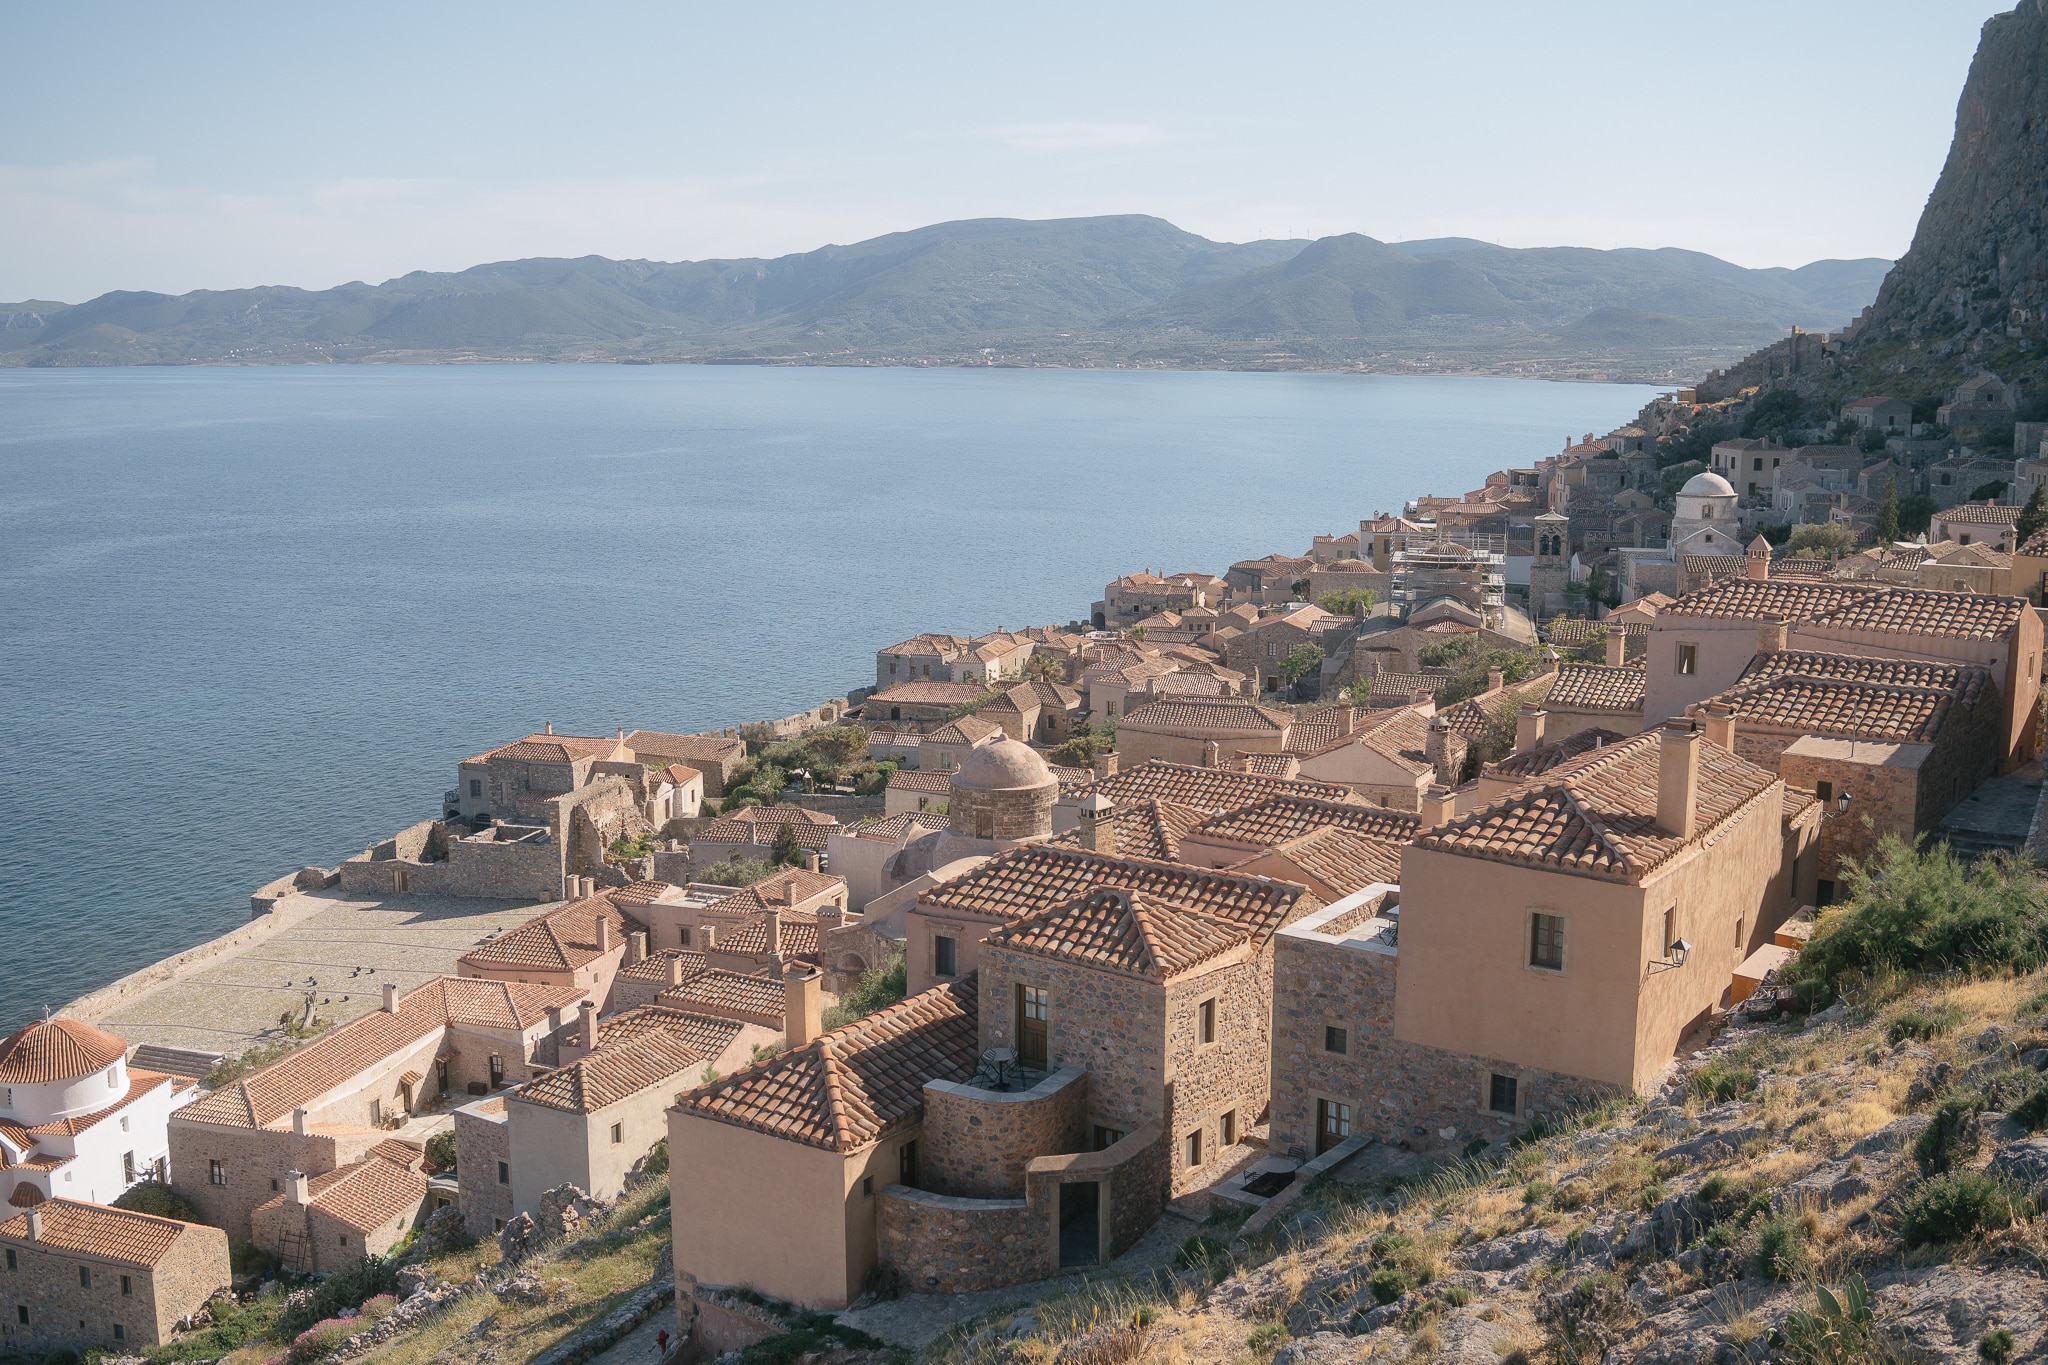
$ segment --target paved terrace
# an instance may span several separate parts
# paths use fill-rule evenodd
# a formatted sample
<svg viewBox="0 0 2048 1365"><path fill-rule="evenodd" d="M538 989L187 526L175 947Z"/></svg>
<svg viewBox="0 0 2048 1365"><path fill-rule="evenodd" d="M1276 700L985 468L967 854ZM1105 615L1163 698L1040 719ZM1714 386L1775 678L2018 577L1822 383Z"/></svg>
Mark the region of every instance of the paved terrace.
<svg viewBox="0 0 2048 1365"><path fill-rule="evenodd" d="M277 1037L280 1013L300 1013L310 990L319 1016L337 1025L381 1006L383 984L394 983L404 992L436 976L456 973L456 959L475 945L540 913L546 905L504 900L404 895L380 900L350 899L338 888L290 896L244 941L194 961L169 977L98 1009L90 996L78 1003L91 1023L116 1033L132 1045L153 1044L233 1055L265 1037Z"/></svg>

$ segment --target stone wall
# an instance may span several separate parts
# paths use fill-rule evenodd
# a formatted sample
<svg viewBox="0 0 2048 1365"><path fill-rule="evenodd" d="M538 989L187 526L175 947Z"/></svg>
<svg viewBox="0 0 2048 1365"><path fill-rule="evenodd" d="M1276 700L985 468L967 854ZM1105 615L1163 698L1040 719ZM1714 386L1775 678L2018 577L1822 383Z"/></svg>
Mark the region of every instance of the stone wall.
<svg viewBox="0 0 2048 1365"><path fill-rule="evenodd" d="M956 786L951 789L948 820L952 830L969 837L987 837L999 840L1021 840L1044 836L1052 830L1052 809L1058 795L1057 785L1050 783L1041 788L1010 790L983 790ZM981 833L980 819L987 819L988 834Z"/></svg>
<svg viewBox="0 0 2048 1365"><path fill-rule="evenodd" d="M902 1274L907 1289L919 1293L953 1294L974 1292L1047 1278L1058 1270L1053 1258L1054 1236L1046 1201L973 1199L938 1194L891 1184L881 1191L878 1210L879 1261Z"/></svg>
<svg viewBox="0 0 2048 1365"><path fill-rule="evenodd" d="M942 1080L927 1081L924 1087L925 1106L919 1184L935 1193L983 1199L1014 1199L1025 1193L1025 1170L1032 1158L1078 1152L1086 1145L1087 1074L1076 1068L1065 1066L1027 1091L998 1092Z"/></svg>
<svg viewBox="0 0 2048 1365"><path fill-rule="evenodd" d="M204 1223L224 1230L236 1241L250 1238L250 1212L284 1190L287 1172L296 1170L315 1175L358 1160L384 1134L368 1130L339 1135L314 1132L302 1137L287 1129L246 1128L182 1120L174 1114L167 1128L173 1189L190 1202ZM222 1162L222 1185L211 1182L211 1161Z"/></svg>
<svg viewBox="0 0 2048 1365"><path fill-rule="evenodd" d="M521 836L519 826L503 826L437 843L435 862L397 855L399 848L419 842L411 836L440 822L428 820L339 865L339 883L347 893L363 899L402 894L421 894L526 900L551 900L560 897L564 873L560 843L546 831Z"/></svg>
<svg viewBox="0 0 2048 1365"><path fill-rule="evenodd" d="M639 804L632 784L619 777L602 777L551 802L550 828L564 847L564 873L596 873L605 869L605 850L619 837L649 832L652 828Z"/></svg>
<svg viewBox="0 0 2048 1365"><path fill-rule="evenodd" d="M1477 1135L1495 1139L1514 1130L1519 1122L1480 1111L1488 1069L1517 1076L1522 1120L1553 1115L1608 1096L1610 1089L1585 1079L1485 1060L1400 1041L1393 1036L1397 957L1353 940L1332 943L1303 931L1316 922L1313 917L1275 937L1269 1148L1276 1154L1310 1155L1316 1150L1316 1100L1323 1098L1350 1105L1352 1135L1377 1135L1389 1144L1418 1150L1461 1146ZM1324 1051L1324 1028L1330 1024L1347 1030L1347 1051L1340 1055Z"/></svg>
<svg viewBox="0 0 2048 1365"><path fill-rule="evenodd" d="M94 1347L108 1348L113 1355L131 1354L169 1339L176 1321L201 1307L231 1279L227 1237L218 1229L190 1225L154 1268L13 1242L14 1269L0 1259L0 1354L35 1360L60 1348L81 1352ZM81 1284L80 1267L86 1267L93 1284ZM27 1307L30 1320L22 1325L17 1309ZM122 1293L122 1277L128 1280L128 1293Z"/></svg>
<svg viewBox="0 0 2048 1365"><path fill-rule="evenodd" d="M1020 983L1049 990L1048 1060L1052 1066L1074 1066L1091 1072L1087 1103L1089 1122L1128 1133L1148 1123L1164 1123L1168 1117L1163 1084L1166 993L1160 985L983 943L979 960L980 1026L983 1046L1015 1047L1016 989Z"/></svg>
<svg viewBox="0 0 2048 1365"><path fill-rule="evenodd" d="M480 1106L469 1106L456 1110L453 1117L457 1151L457 1179L465 1225L472 1236L489 1236L514 1216L515 1207L509 1171L503 1184L498 1177L499 1162L510 1163L510 1133L502 1097L482 1102L495 1108L495 1114L472 1112Z"/></svg>
<svg viewBox="0 0 2048 1365"><path fill-rule="evenodd" d="M1198 1169L1188 1167L1187 1137L1194 1131L1202 1132L1202 1167L1222 1154L1221 1119L1227 1113L1236 1113L1236 1140L1255 1124L1267 1105L1271 1050L1269 1019L1273 1007L1272 948L1270 943L1258 952L1168 984L1166 991L1166 1074L1172 1077L1167 1126L1172 1139L1171 1170L1176 1190L1196 1177ZM1199 1005L1214 1000L1217 1042L1205 1045L1197 1039Z"/></svg>

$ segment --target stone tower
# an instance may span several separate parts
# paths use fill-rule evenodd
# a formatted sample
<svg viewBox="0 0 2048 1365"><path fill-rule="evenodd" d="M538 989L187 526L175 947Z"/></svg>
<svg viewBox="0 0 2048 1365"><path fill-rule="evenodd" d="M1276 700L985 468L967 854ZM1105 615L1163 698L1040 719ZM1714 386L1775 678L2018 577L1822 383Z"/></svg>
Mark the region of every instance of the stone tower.
<svg viewBox="0 0 2048 1365"><path fill-rule="evenodd" d="M1017 842L1046 838L1052 833L1052 810L1058 794L1058 782L1040 755L1026 744L1006 738L973 749L950 776L949 827L954 834L977 839Z"/></svg>
<svg viewBox="0 0 2048 1365"><path fill-rule="evenodd" d="M1565 515L1547 511L1534 519L1534 554L1530 571L1530 613L1533 620L1540 621L1562 609L1570 579L1569 520Z"/></svg>

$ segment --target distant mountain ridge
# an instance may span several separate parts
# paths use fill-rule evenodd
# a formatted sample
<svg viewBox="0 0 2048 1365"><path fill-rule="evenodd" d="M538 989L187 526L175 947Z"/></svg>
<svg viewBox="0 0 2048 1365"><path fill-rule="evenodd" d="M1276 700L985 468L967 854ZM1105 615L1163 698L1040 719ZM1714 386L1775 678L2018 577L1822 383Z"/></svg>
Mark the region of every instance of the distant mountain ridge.
<svg viewBox="0 0 2048 1365"><path fill-rule="evenodd" d="M1887 261L1822 261L1794 270L1748 270L1697 252L1507 248L1459 237L1390 245L1356 234L1303 241L1214 242L1147 215L1048 220L982 219L948 223L778 258L675 262L537 258L312 291L278 286L177 295L116 291L81 304L0 304L0 365L67 365L536 359L833 363L1141 364L1175 366L1410 367L1513 372L1621 364L1654 376L1739 355L1793 327L1837 327L1874 298Z"/></svg>

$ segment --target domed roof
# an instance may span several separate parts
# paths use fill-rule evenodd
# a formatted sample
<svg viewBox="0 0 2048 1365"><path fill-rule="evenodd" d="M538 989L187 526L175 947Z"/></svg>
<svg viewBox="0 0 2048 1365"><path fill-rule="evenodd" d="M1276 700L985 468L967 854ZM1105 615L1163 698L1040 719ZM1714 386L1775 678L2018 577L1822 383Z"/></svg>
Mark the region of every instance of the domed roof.
<svg viewBox="0 0 2048 1365"><path fill-rule="evenodd" d="M951 786L976 790L1012 790L1031 789L1055 784L1056 780L1042 757L1028 746L1014 739L1004 738L971 750L951 777Z"/></svg>
<svg viewBox="0 0 2048 1365"><path fill-rule="evenodd" d="M18 1030L0 1045L0 1082L18 1084L50 1083L77 1079L102 1070L124 1057L127 1045L121 1038L68 1018L56 1018L33 1022Z"/></svg>
<svg viewBox="0 0 2048 1365"><path fill-rule="evenodd" d="M1735 491L1725 478L1710 471L1704 471L1690 478L1680 490L1679 496L1735 496Z"/></svg>

